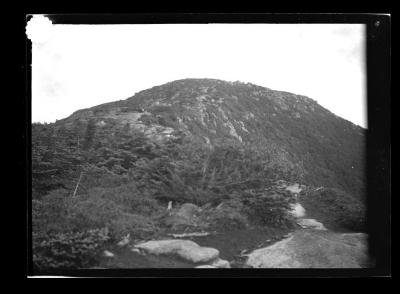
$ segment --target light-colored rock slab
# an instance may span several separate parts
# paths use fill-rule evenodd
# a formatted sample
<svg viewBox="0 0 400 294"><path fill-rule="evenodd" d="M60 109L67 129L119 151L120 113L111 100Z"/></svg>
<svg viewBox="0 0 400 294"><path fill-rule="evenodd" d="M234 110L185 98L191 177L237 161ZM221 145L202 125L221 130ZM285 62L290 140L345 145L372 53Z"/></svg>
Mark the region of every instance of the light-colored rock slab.
<svg viewBox="0 0 400 294"><path fill-rule="evenodd" d="M135 247L144 251L148 253L158 255L163 254L168 255L176 255L188 261L195 263L207 263L214 260L218 258L219 252L217 249L209 247L201 247L196 243L192 241L188 240L178 240L172 239L170 240L164 240L150 241L143 243L135 245Z"/></svg>
<svg viewBox="0 0 400 294"><path fill-rule="evenodd" d="M219 252L217 249L209 247L204 247L196 246L198 247L187 246L183 246L177 253L180 257L184 259L193 263L206 263L215 259L219 257Z"/></svg>
<svg viewBox="0 0 400 294"><path fill-rule="evenodd" d="M220 268L231 268L230 263L226 260L224 260L219 258L217 259L211 264L213 267Z"/></svg>
<svg viewBox="0 0 400 294"><path fill-rule="evenodd" d="M106 249L103 253L103 256L108 257L114 257L115 255L111 252L107 250Z"/></svg>
<svg viewBox="0 0 400 294"><path fill-rule="evenodd" d="M305 215L305 210L303 206L299 203L296 203L291 205L292 210L290 212L294 217L299 218L304 217Z"/></svg>
<svg viewBox="0 0 400 294"><path fill-rule="evenodd" d="M296 232L290 237L265 248L258 249L249 254L246 265L255 268L364 268L368 266L368 257L367 236L364 234L345 234L335 233L328 231L306 230L302 230Z"/></svg>
<svg viewBox="0 0 400 294"><path fill-rule="evenodd" d="M301 219L297 221L297 222L300 226L304 228L308 228L316 230L327 230L322 223L317 221L314 219Z"/></svg>

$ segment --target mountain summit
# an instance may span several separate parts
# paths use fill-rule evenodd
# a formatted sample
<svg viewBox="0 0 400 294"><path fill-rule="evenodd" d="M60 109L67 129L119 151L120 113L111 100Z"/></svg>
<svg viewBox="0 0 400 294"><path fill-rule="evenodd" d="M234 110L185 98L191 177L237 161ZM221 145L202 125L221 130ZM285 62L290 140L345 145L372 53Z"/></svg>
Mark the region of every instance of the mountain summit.
<svg viewBox="0 0 400 294"><path fill-rule="evenodd" d="M271 161L290 170L295 170L300 176L299 181L312 185L339 188L358 198L362 198L365 187L364 179L365 129L337 116L321 106L315 101L307 97L286 92L278 91L248 83L223 81L214 79L184 79L171 82L142 91L127 99L100 105L90 108L77 111L70 116L55 123L56 127L72 127L78 124L82 125L91 121L99 128L111 133L121 126L129 125L129 131L141 132L148 138L154 141L165 141L183 134L202 144L210 146L221 140L229 140L241 145L257 146L268 154Z"/></svg>

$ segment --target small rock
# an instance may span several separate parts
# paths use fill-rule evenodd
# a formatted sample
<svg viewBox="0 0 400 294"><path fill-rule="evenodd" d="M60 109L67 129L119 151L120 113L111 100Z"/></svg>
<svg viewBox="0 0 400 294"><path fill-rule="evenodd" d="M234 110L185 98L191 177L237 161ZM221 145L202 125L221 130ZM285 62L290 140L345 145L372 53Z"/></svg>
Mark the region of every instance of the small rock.
<svg viewBox="0 0 400 294"><path fill-rule="evenodd" d="M132 248L131 251L136 253L141 254L141 253L140 249L136 248Z"/></svg>
<svg viewBox="0 0 400 294"><path fill-rule="evenodd" d="M192 233L175 234L169 234L175 238L192 237L198 237L207 236L211 234L207 232L194 232Z"/></svg>
<svg viewBox="0 0 400 294"><path fill-rule="evenodd" d="M219 259L218 257L218 259L214 261L211 265L217 268L231 268L230 264L227 260Z"/></svg>
<svg viewBox="0 0 400 294"><path fill-rule="evenodd" d="M177 213L177 215L186 218L191 218L197 213L200 211L200 208L197 206L193 204L189 203L184 203L186 204L182 204Z"/></svg>
<svg viewBox="0 0 400 294"><path fill-rule="evenodd" d="M128 234L124 237L123 238L120 242L119 241L117 245L121 247L128 245L130 241L130 234Z"/></svg>
<svg viewBox="0 0 400 294"><path fill-rule="evenodd" d="M107 257L114 257L114 254L111 252L107 250L106 249L103 253L104 256Z"/></svg>

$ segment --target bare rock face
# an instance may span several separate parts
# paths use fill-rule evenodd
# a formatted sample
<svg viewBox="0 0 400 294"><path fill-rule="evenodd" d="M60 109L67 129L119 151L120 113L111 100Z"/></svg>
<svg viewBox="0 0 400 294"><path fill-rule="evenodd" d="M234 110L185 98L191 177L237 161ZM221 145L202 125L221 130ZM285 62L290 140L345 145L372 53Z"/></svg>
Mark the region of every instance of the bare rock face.
<svg viewBox="0 0 400 294"><path fill-rule="evenodd" d="M176 240L163 240L149 241L144 243L138 244L135 247L146 252L146 253L158 255L162 254L169 255L175 255L188 261L194 263L207 263L213 261L217 259L219 255L219 251L217 249L208 247L201 247L196 243L192 241L188 240Z"/></svg>
<svg viewBox="0 0 400 294"><path fill-rule="evenodd" d="M274 245L256 250L249 254L246 265L255 268L363 268L368 267L368 258L367 235L362 233L350 234L345 234L335 233L328 231L306 230L302 230L296 232L288 238L274 244Z"/></svg>

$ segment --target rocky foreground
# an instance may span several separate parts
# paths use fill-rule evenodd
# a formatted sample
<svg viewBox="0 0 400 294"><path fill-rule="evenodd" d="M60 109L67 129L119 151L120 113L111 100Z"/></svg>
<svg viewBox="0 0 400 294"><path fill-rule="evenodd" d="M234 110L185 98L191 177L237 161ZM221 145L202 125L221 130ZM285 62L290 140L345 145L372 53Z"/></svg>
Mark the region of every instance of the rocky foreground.
<svg viewBox="0 0 400 294"><path fill-rule="evenodd" d="M277 242L270 243L266 246L253 250L246 254L241 254L242 257L246 258L241 267L250 268L365 268L370 266L368 255L368 235L363 233L340 233L329 230L320 222L314 219L308 218L305 210L300 203L295 203L291 212L297 219L298 229ZM141 256L170 257L186 263L181 266L199 268L232 268L229 261L221 258L219 249L207 246L201 246L192 240L186 239L194 237L200 238L211 235L206 232L191 232L193 233L171 234L171 239L153 240L134 244L129 247L132 252ZM292 193L298 193L302 190L297 187L290 186L287 190L293 190ZM193 205L183 205L185 211L189 209L194 210Z"/></svg>
<svg viewBox="0 0 400 294"><path fill-rule="evenodd" d="M312 229L305 229L294 232L291 236L268 247L259 249L254 251L248 255L247 265L254 268L363 268L368 266L368 258L367 235L362 233L346 234L341 234L328 231L320 231Z"/></svg>

